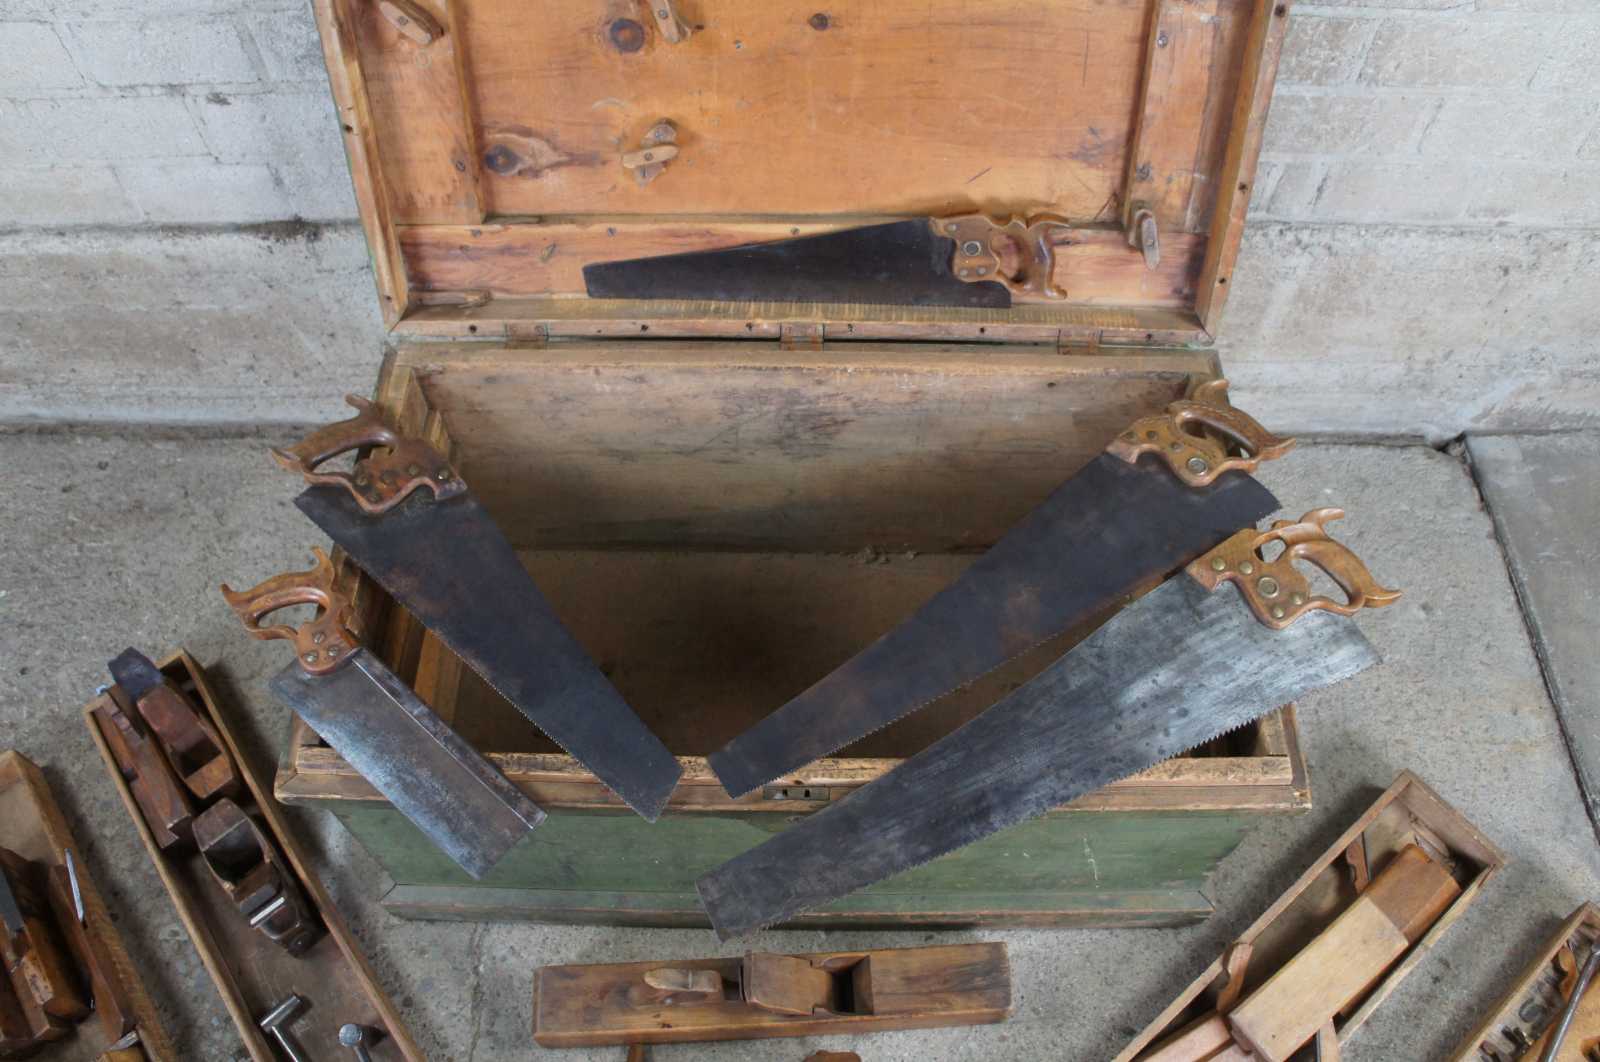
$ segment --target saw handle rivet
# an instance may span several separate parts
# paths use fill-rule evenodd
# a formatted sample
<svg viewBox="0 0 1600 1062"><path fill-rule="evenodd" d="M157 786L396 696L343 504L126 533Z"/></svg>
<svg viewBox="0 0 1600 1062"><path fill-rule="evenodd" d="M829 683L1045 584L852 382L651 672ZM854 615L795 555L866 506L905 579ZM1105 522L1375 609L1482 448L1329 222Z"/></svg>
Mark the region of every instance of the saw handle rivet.
<svg viewBox="0 0 1600 1062"><path fill-rule="evenodd" d="M1290 599L1291 604L1296 605L1302 605L1305 601L1305 596L1298 592L1291 594Z"/></svg>
<svg viewBox="0 0 1600 1062"><path fill-rule="evenodd" d="M1271 613L1275 619L1283 619L1286 613L1282 605L1272 606Z"/></svg>
<svg viewBox="0 0 1600 1062"><path fill-rule="evenodd" d="M1239 564L1239 570L1242 574L1249 575L1253 573L1255 569L1254 563L1246 561Z"/></svg>
<svg viewBox="0 0 1600 1062"><path fill-rule="evenodd" d="M1226 561L1220 557L1213 557L1210 563L1210 567L1214 570L1219 572L1226 569Z"/></svg>
<svg viewBox="0 0 1600 1062"><path fill-rule="evenodd" d="M1257 583L1257 587L1261 594L1268 598L1276 597L1280 590L1280 586L1277 580L1270 576L1263 576Z"/></svg>
<svg viewBox="0 0 1600 1062"><path fill-rule="evenodd" d="M1187 461L1186 466L1190 472L1200 476L1209 470L1209 465L1203 458L1196 456L1191 458Z"/></svg>
<svg viewBox="0 0 1600 1062"><path fill-rule="evenodd" d="M314 652L309 652L304 654L303 659L308 663L315 663L317 659L317 654Z"/></svg>
<svg viewBox="0 0 1600 1062"><path fill-rule="evenodd" d="M962 245L962 253L970 257L977 256L982 253L982 246L980 242L976 240L967 240Z"/></svg>
<svg viewBox="0 0 1600 1062"><path fill-rule="evenodd" d="M1158 437L1158 432L1151 430L1153 431L1147 431L1145 436L1148 441L1155 441Z"/></svg>

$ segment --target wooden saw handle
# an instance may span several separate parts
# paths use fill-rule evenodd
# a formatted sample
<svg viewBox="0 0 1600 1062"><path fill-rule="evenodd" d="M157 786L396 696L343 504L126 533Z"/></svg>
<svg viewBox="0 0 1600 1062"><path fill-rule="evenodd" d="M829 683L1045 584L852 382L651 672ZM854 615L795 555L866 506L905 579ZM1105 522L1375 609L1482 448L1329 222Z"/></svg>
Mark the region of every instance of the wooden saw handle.
<svg viewBox="0 0 1600 1062"><path fill-rule="evenodd" d="M340 485L348 489L364 512L376 516L392 509L419 487L427 486L439 501L463 493L467 487L441 454L421 439L400 437L384 423L378 406L351 393L344 400L358 411L355 417L318 429L294 446L272 449L273 456L283 467L300 473L308 483ZM318 470L321 464L342 453L373 446L385 448L359 459L351 472Z"/></svg>
<svg viewBox="0 0 1600 1062"><path fill-rule="evenodd" d="M328 555L318 547L312 549L317 564L309 571L282 573L244 591L235 591L225 583L220 587L222 595L252 636L262 640L283 639L295 644L301 667L310 674L325 674L337 668L360 644L348 625L353 608L351 600L336 587L336 572ZM263 626L261 620L277 610L303 604L318 606L318 614L297 628L287 624Z"/></svg>
<svg viewBox="0 0 1600 1062"><path fill-rule="evenodd" d="M1376 608L1391 605L1402 593L1378 584L1362 560L1347 547L1327 534L1325 524L1346 515L1340 508L1318 508L1307 513L1298 521L1276 521L1269 530L1244 529L1189 565L1186 572L1210 591L1227 581L1235 582L1257 617L1269 627L1281 630L1309 611L1324 610L1347 616L1367 607ZM1293 565L1294 560L1305 560L1328 574L1348 596L1345 602L1311 593L1309 579ZM1269 561L1262 556L1262 548L1275 540L1285 546L1280 555Z"/></svg>
<svg viewBox="0 0 1600 1062"><path fill-rule="evenodd" d="M1227 471L1255 472L1261 462L1283 456L1296 444L1294 439L1271 434L1250 415L1232 406L1227 399L1227 380L1219 379L1202 384L1190 397L1170 404L1164 413L1138 419L1106 448L1108 453L1134 464L1146 453L1158 453L1179 479L1191 486L1207 486ZM1197 428L1211 429L1212 436L1191 429ZM1241 453L1229 453L1229 443Z"/></svg>
<svg viewBox="0 0 1600 1062"><path fill-rule="evenodd" d="M929 219L934 233L957 243L951 270L959 280L970 282L999 281L1013 294L1039 296L1050 299L1064 299L1068 293L1056 286L1054 276L1056 238L1071 229L1065 219L1051 215L1037 215L1026 220L1014 216L1003 222L977 214Z"/></svg>

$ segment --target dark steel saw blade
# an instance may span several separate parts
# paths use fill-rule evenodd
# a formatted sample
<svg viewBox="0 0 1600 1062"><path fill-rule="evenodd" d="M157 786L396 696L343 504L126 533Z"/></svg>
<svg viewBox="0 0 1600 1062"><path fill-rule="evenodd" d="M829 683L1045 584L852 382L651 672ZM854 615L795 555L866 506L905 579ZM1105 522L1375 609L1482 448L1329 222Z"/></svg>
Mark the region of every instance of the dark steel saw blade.
<svg viewBox="0 0 1600 1062"><path fill-rule="evenodd" d="M481 878L515 845L544 821L546 814L430 709L388 668L365 648L355 651L340 668L326 675L309 674L293 662L271 679L271 689L422 832L474 878Z"/></svg>
<svg viewBox="0 0 1600 1062"><path fill-rule="evenodd" d="M593 298L853 303L990 308L1010 308L1012 296L1003 284L990 281L964 282L951 273L955 241L935 234L926 218L854 228L831 233L717 250L590 264L583 269L587 294Z"/></svg>
<svg viewBox="0 0 1600 1062"><path fill-rule="evenodd" d="M959 577L917 612L832 673L715 752L708 759L727 792L737 797L845 746L981 676L1015 656L1088 619L1147 580L1161 576L1279 508L1273 495L1248 475L1230 471L1207 488L1188 487L1152 456L1134 465L1103 453L1064 483Z"/></svg>
<svg viewBox="0 0 1600 1062"><path fill-rule="evenodd" d="M468 492L442 502L420 490L383 515L367 516L343 486L313 485L297 496L296 505L399 602L520 711L649 822L658 818L682 772L678 761L636 715L561 622L491 518Z"/></svg>
<svg viewBox="0 0 1600 1062"><path fill-rule="evenodd" d="M1313 611L1279 632L1259 622L1232 586L1209 593L1183 572L1132 604L1044 671L973 720L875 781L698 879L697 886L704 907L723 940L772 925L974 842L1199 745L1305 694L1348 677L1377 662L1377 655L1350 618Z"/></svg>
<svg viewBox="0 0 1600 1062"><path fill-rule="evenodd" d="M0 869L0 924L3 924L8 936L14 937L24 932L26 924L20 905L13 890L8 874Z"/></svg>

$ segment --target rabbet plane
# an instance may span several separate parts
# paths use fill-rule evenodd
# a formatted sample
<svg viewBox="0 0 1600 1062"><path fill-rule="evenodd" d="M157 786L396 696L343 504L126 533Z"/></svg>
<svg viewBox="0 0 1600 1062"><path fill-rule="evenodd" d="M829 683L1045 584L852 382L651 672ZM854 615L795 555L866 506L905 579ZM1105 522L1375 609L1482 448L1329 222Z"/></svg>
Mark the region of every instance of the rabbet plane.
<svg viewBox="0 0 1600 1062"><path fill-rule="evenodd" d="M1344 512L1326 507L1264 530L1242 529L1126 608L1028 682L955 731L868 785L701 877L696 888L720 938L739 937L931 860L1220 736L1291 700L1354 675L1379 660L1351 617L1363 608L1390 605L1400 593L1378 585L1356 554L1326 534L1326 524ZM1316 593L1296 560L1317 566L1344 590L1344 602ZM1262 550L1276 542L1283 549L1269 561Z"/></svg>
<svg viewBox="0 0 1600 1062"><path fill-rule="evenodd" d="M269 681L272 691L443 851L475 878L481 878L520 840L545 820L545 813L456 732L356 638L350 627L353 604L337 583L337 573L327 553L314 548L316 566L309 571L284 573L242 592L223 585L221 593L254 638L290 640L297 657ZM277 611L296 605L314 605L317 615L297 627L284 624L264 626L262 621Z"/></svg>
<svg viewBox="0 0 1600 1062"><path fill-rule="evenodd" d="M1012 658L1088 620L1152 579L1166 575L1244 526L1251 525L1280 508L1276 498L1249 475L1261 462L1287 453L1294 440L1275 436L1228 402L1226 380L1207 381L1162 413L1139 419L1008 532L956 580L905 621L805 691L710 755L709 763L728 793L738 797L826 755L973 681Z"/></svg>
<svg viewBox="0 0 1600 1062"><path fill-rule="evenodd" d="M294 503L361 568L509 702L649 822L659 817L682 772L677 759L638 717L563 624L522 565L513 548L446 459L423 439L401 437L387 427L377 406L350 394L345 400L359 412L353 418L319 429L296 445L272 452L281 465L302 475L309 484ZM377 446L357 460L349 472L322 469L324 463L340 453Z"/></svg>
<svg viewBox="0 0 1600 1062"><path fill-rule="evenodd" d="M587 296L592 298L665 299L938 306L1001 309L1012 307L1013 297L1044 302L1067 297L1055 280L1055 248L1070 239L1071 224L1051 214L999 221L980 213L920 218L852 228L816 235L713 250L589 264L583 268Z"/></svg>

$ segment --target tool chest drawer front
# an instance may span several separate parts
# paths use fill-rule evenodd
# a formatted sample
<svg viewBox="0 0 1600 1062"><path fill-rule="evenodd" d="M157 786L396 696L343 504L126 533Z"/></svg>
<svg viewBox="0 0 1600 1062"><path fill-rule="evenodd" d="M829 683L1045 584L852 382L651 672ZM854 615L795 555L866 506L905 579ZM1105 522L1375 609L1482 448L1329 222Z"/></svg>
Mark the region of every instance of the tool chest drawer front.
<svg viewBox="0 0 1600 1062"><path fill-rule="evenodd" d="M694 891L695 878L894 768L1032 676L1087 632L1070 629L969 685L744 798L729 797L705 757L917 610L1132 421L1162 409L1215 369L1206 352L1068 354L1051 347L846 343L783 350L777 343L551 341L545 344L402 343L387 361L377 398L399 432L423 436L450 456L568 629L684 769L662 819L648 825L370 582L361 583L366 644L434 710L551 816L502 865L474 884L307 727L297 727L275 787L283 800L331 809L386 866L397 885L385 903L400 914L705 925ZM1294 714L1287 709L1165 764L810 915L804 924L1168 924L1207 916L1206 878L1258 815L1302 810L1311 799Z"/></svg>
<svg viewBox="0 0 1600 1062"><path fill-rule="evenodd" d="M782 320L821 321L897 337L1052 338L1059 331L1139 343L1212 335L1247 207L1287 6L1259 0L1002 0L977 10L957 0L920 4L745 0L572 0L532 5L516 0L317 0L316 6L388 323L417 334L498 334L536 325L562 334L626 334L644 324L684 336L775 329ZM766 243L905 219L949 219L974 215L1050 222L1035 249L1043 276L990 311L873 296L871 287L795 303L776 293L601 297L585 283L584 268L598 263Z"/></svg>

